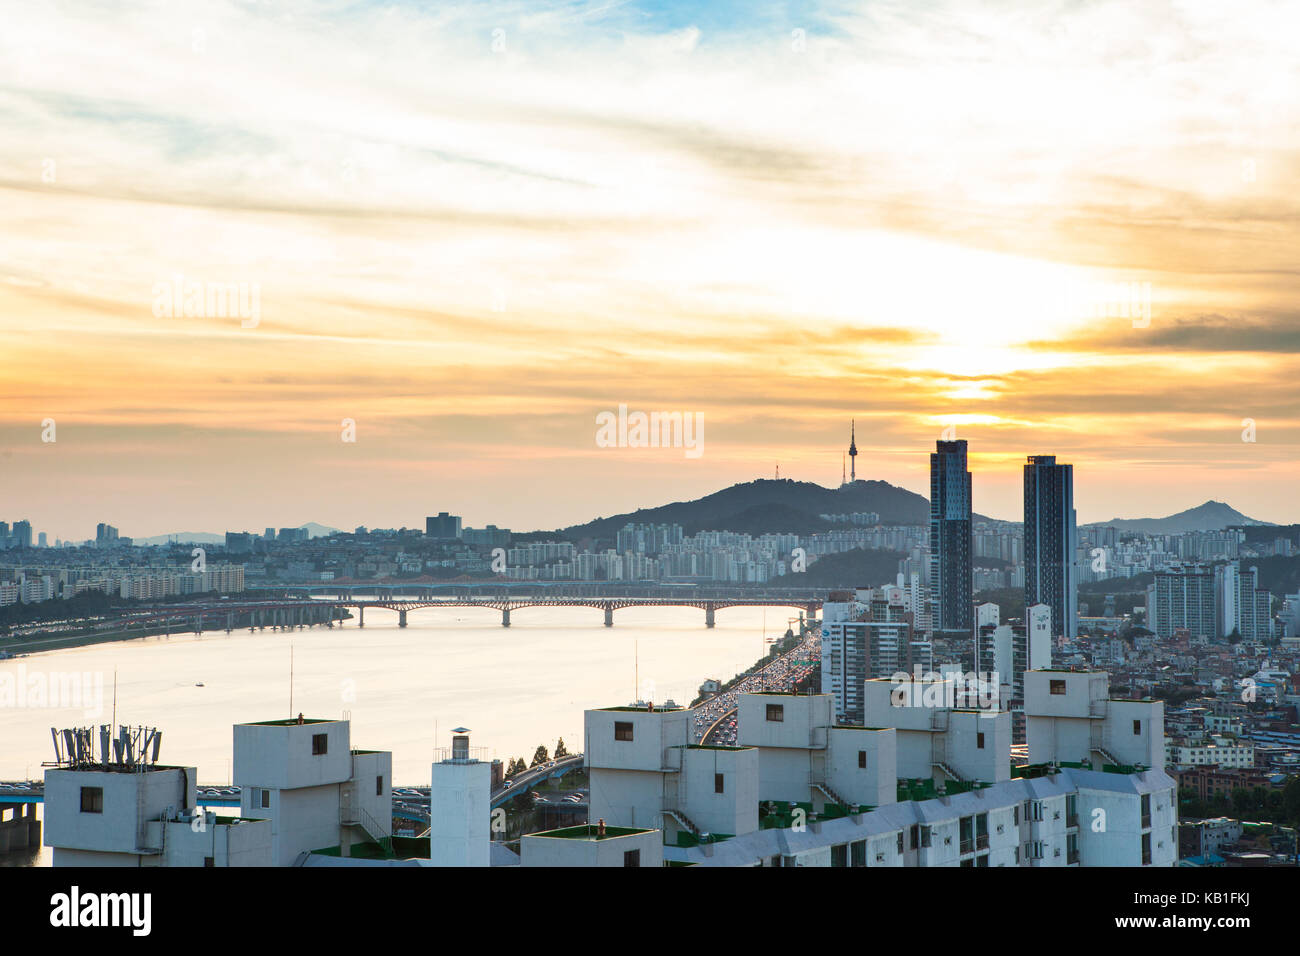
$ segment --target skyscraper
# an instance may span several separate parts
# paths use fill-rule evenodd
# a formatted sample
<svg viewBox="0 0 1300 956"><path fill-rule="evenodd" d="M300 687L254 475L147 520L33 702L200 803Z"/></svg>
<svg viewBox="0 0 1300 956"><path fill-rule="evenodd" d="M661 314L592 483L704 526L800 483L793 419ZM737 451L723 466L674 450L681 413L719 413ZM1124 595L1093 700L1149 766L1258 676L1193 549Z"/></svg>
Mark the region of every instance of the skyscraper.
<svg viewBox="0 0 1300 956"><path fill-rule="evenodd" d="M969 636L974 640L972 557L972 507L971 476L967 468L967 444L965 440L945 441L940 440L930 458L931 493L930 498L930 605L933 631L940 636Z"/></svg>
<svg viewBox="0 0 1300 956"><path fill-rule="evenodd" d="M1055 456L1028 456L1024 471L1024 523L1025 607L1046 603L1051 608L1053 636L1077 637L1077 521L1073 503L1073 465L1056 463Z"/></svg>

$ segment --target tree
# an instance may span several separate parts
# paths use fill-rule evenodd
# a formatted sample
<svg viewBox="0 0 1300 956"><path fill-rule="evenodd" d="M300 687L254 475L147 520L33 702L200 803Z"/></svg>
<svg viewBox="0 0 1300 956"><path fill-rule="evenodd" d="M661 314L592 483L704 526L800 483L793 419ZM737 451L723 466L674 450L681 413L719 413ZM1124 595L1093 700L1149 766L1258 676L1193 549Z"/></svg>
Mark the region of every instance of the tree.
<svg viewBox="0 0 1300 956"><path fill-rule="evenodd" d="M1282 807L1283 817L1289 825L1300 825L1300 776L1293 776L1282 789Z"/></svg>
<svg viewBox="0 0 1300 956"><path fill-rule="evenodd" d="M557 743L554 753L555 758L558 759L569 755L562 738L560 738Z"/></svg>
<svg viewBox="0 0 1300 956"><path fill-rule="evenodd" d="M543 745L539 745L534 755L532 762L529 766L535 767L547 762L549 758L547 748Z"/></svg>

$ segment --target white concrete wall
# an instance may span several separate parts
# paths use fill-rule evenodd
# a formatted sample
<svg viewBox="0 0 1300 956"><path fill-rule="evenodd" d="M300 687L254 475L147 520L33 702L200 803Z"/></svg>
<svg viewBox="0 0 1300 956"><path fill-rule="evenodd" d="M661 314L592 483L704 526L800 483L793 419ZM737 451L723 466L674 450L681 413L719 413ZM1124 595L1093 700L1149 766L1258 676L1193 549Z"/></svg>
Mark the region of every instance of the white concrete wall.
<svg viewBox="0 0 1300 956"><path fill-rule="evenodd" d="M898 729L896 733L896 765L898 777L911 779L922 778L932 778L935 772L932 763L933 750L930 731L908 730Z"/></svg>
<svg viewBox="0 0 1300 956"><path fill-rule="evenodd" d="M833 722L833 699L830 694L811 695L767 694L740 694L737 709L737 743L741 746L784 748L808 748L815 745L825 746L824 734L814 735L814 729L829 727ZM768 705L781 707L782 720L767 720Z"/></svg>
<svg viewBox="0 0 1300 956"><path fill-rule="evenodd" d="M640 850L640 867L661 867L663 863L663 842L661 833L656 830L647 830L640 833L596 839L549 837L542 834L526 834L521 839L521 865L528 867L625 867L625 852Z"/></svg>
<svg viewBox="0 0 1300 956"><path fill-rule="evenodd" d="M812 802L810 785L811 757L812 751L806 748L787 748L761 747L759 751L759 784L758 789L760 801Z"/></svg>
<svg viewBox="0 0 1300 956"><path fill-rule="evenodd" d="M234 726L233 782L240 787L295 788L343 783L351 777L352 765L348 720L297 724L239 724ZM327 741L327 754L313 755L313 736L325 733Z"/></svg>
<svg viewBox="0 0 1300 956"><path fill-rule="evenodd" d="M201 826L189 821L173 821L167 823L165 865L171 867L205 867L205 858L212 857L214 867L269 867L274 865L272 828L270 821L245 821L238 824L216 824L214 813L206 812Z"/></svg>
<svg viewBox="0 0 1300 956"><path fill-rule="evenodd" d="M1052 717L1087 718L1090 714L1091 700L1106 700L1109 692L1109 675L1103 672L1030 671L1025 673L1025 714L1030 715ZM1065 692L1061 694L1050 693L1053 682L1063 682Z"/></svg>
<svg viewBox="0 0 1300 956"><path fill-rule="evenodd" d="M321 786L272 791L272 806L269 811L251 810L248 815L255 818L269 812L272 825L275 866L290 866L300 853L341 845L345 838L340 823L340 784L327 784Z"/></svg>
<svg viewBox="0 0 1300 956"><path fill-rule="evenodd" d="M944 680L898 683L886 680L869 680L864 682L864 724L869 727L892 727L901 730L930 730L933 711L948 704L954 697L954 683L949 680Z"/></svg>
<svg viewBox="0 0 1300 956"><path fill-rule="evenodd" d="M490 805L491 771L488 762L458 763L446 761L432 764L431 794L430 859L435 866L461 866L484 867L489 865L491 812Z"/></svg>
<svg viewBox="0 0 1300 956"><path fill-rule="evenodd" d="M595 823L602 818L609 825L655 829L671 829L663 814L663 773L644 771L613 770L593 767L590 771L589 823Z"/></svg>
<svg viewBox="0 0 1300 956"><path fill-rule="evenodd" d="M1106 747L1121 763L1142 766L1153 769L1163 769L1165 765L1164 714L1164 702L1159 700L1145 701L1110 700L1107 705L1107 714L1104 738ZM1139 733L1134 733L1134 721L1138 721Z"/></svg>
<svg viewBox="0 0 1300 956"><path fill-rule="evenodd" d="M1091 740L1090 723L1088 719L1044 717L1026 715L1026 738L1030 763L1061 762L1087 762L1092 760L1090 752Z"/></svg>
<svg viewBox="0 0 1300 956"><path fill-rule="evenodd" d="M356 803L383 829L382 833L372 835L376 838L391 835L392 827L392 752L353 753L353 783ZM376 784L377 777L379 781L378 794Z"/></svg>
<svg viewBox="0 0 1300 956"><path fill-rule="evenodd" d="M976 780L989 783L1001 782L1010 779L1011 715L1007 712L971 711L951 711L945 744L946 762L966 781ZM983 734L983 748L979 747L979 734Z"/></svg>
<svg viewBox="0 0 1300 956"><path fill-rule="evenodd" d="M72 770L47 770L45 778L43 842L48 846L73 850L132 854L137 848L138 793L144 790L143 819L158 819L167 809L177 810L194 806L197 771L193 768L167 768L138 773ZM81 791L82 787L98 787L103 789L102 813L81 812Z"/></svg>
<svg viewBox="0 0 1300 956"><path fill-rule="evenodd" d="M602 709L584 711L585 761L587 767L647 771L658 771L664 769L667 749L690 744L690 715L689 711L643 711ZM615 739L615 726L619 723L631 723L634 738L630 741Z"/></svg>
<svg viewBox="0 0 1300 956"><path fill-rule="evenodd" d="M759 752L756 748L729 749L695 747L684 749L682 778L680 782L681 810L702 832L741 835L758 829L759 788ZM718 773L722 775L724 792L720 794L715 791L715 777Z"/></svg>
<svg viewBox="0 0 1300 956"><path fill-rule="evenodd" d="M1177 809L1173 788L1150 793L1151 827L1145 830L1141 825L1141 794L1097 789L1079 785L1080 845L1081 861L1084 866L1141 866L1142 834L1147 831L1151 838L1151 866L1173 866L1177 860ZM1097 809L1105 815L1096 814Z"/></svg>
<svg viewBox="0 0 1300 956"><path fill-rule="evenodd" d="M897 792L897 733L894 729L834 728L830 730L826 761L827 781L829 787L851 804L876 807L896 802ZM859 752L866 753L866 769L859 767Z"/></svg>

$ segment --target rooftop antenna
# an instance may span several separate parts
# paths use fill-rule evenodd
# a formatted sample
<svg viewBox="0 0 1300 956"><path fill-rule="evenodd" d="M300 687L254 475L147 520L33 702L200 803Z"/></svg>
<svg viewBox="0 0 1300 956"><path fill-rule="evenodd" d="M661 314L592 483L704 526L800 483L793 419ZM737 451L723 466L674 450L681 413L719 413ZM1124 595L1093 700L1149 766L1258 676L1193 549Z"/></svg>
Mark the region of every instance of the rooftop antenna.
<svg viewBox="0 0 1300 956"><path fill-rule="evenodd" d="M292 720L294 715L293 704L293 646L291 642L290 647L290 663L289 686L289 719Z"/></svg>
<svg viewBox="0 0 1300 956"><path fill-rule="evenodd" d="M843 485L847 484L847 480L846 461L845 457L842 453L842 480L841 484Z"/></svg>
<svg viewBox="0 0 1300 956"><path fill-rule="evenodd" d="M116 726L116 708L117 686L117 670L115 667L114 674L113 697L112 726Z"/></svg>
<svg viewBox="0 0 1300 956"><path fill-rule="evenodd" d="M640 688L639 681L639 640L634 640L634 689L633 702L639 701L639 692Z"/></svg>

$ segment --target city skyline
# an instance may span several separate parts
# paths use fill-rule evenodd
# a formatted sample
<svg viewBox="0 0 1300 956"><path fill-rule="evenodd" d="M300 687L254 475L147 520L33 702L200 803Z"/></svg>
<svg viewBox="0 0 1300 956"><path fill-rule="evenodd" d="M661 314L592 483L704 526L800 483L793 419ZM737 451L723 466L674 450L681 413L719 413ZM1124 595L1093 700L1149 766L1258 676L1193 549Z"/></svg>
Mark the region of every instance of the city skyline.
<svg viewBox="0 0 1300 956"><path fill-rule="evenodd" d="M105 517L138 536L264 524L402 525L419 519L432 500L476 525L552 528L780 473L833 488L843 468L842 422L862 422L856 473L924 493L925 465L915 453L952 425L971 445L975 511L1008 519L1018 514L1022 458L1048 452L1078 465L1080 521L1169 513L1217 498L1268 522L1291 522L1300 448L1292 126L1277 122L1300 98L1287 31L1259 31L1278 9L1062 7L1005 19L956 3L753 10L725 3L704 11L657 3L323 7L280 2L205 8L147 3L131 13L75 3L31 10L0 39L0 109L13 133L0 150L6 260L0 271L0 323L8 358L0 374L0 463L9 499L53 537L74 538ZM621 406L693 412L709 422L705 453L597 445L596 417ZM95 82L78 67L95 50Z"/></svg>

